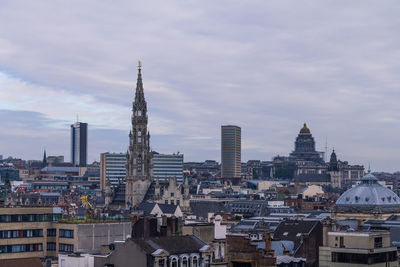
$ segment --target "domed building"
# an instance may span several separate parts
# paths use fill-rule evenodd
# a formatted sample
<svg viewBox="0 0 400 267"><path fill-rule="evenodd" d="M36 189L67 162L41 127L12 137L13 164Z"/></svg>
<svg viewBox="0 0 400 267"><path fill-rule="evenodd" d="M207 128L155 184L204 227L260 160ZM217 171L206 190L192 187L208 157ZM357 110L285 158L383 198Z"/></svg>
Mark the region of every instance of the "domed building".
<svg viewBox="0 0 400 267"><path fill-rule="evenodd" d="M374 219L385 220L393 214L400 215L400 198L391 190L378 183L378 179L373 175L369 171L362 179L360 184L348 190L341 195L333 208L331 217L334 219Z"/></svg>
<svg viewBox="0 0 400 267"><path fill-rule="evenodd" d="M295 149L290 155L291 158L296 160L316 162L317 163L323 163L323 158L321 157L321 153L316 151L315 146L315 142L310 130L307 126L305 122L303 126L300 130L295 142Z"/></svg>

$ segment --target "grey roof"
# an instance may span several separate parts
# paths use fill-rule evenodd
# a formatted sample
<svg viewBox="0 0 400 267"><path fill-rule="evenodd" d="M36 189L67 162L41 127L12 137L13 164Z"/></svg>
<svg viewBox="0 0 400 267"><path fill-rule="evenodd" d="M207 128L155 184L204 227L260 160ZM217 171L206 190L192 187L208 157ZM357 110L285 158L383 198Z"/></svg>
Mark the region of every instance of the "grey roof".
<svg viewBox="0 0 400 267"><path fill-rule="evenodd" d="M297 182L330 182L331 180L331 178L329 174L300 174L294 178L294 181Z"/></svg>
<svg viewBox="0 0 400 267"><path fill-rule="evenodd" d="M275 251L274 252L274 255L278 256L280 255L284 255L284 251L288 251L291 254L295 253L294 252L294 242L292 241L285 240L281 240L279 241L271 241L271 250ZM257 242L257 248L260 249L266 249L266 245L265 242Z"/></svg>
<svg viewBox="0 0 400 267"><path fill-rule="evenodd" d="M151 212L156 204L156 203L143 202L139 204L138 210L143 211L143 212L145 216L150 215Z"/></svg>
<svg viewBox="0 0 400 267"><path fill-rule="evenodd" d="M174 214L178 206L177 205L167 204L158 204L158 205L163 213L166 214Z"/></svg>
<svg viewBox="0 0 400 267"><path fill-rule="evenodd" d="M56 173L73 172L79 172L79 167L67 167L61 166L63 167L53 166L49 166L41 169L42 172Z"/></svg>
<svg viewBox="0 0 400 267"><path fill-rule="evenodd" d="M145 202L141 202L138 208L138 209L144 212L144 215L150 215L151 211L154 209L155 205L158 205L161 210L164 214L174 214L178 206L176 205L168 204L164 204Z"/></svg>
<svg viewBox="0 0 400 267"><path fill-rule="evenodd" d="M295 250L297 249L300 244L301 239L301 235L309 235L318 224L322 224L316 220L285 220L280 223L274 233L272 237L276 240L284 240L293 241Z"/></svg>
<svg viewBox="0 0 400 267"><path fill-rule="evenodd" d="M185 235L187 236L156 237L152 237L145 239L139 238L131 240L136 243L144 250L148 253L151 254L159 249L163 249L171 254L175 254L192 253L199 252L199 250L207 244L194 236Z"/></svg>
<svg viewBox="0 0 400 267"><path fill-rule="evenodd" d="M375 211L384 212L400 212L400 198L391 190L379 184L377 178L370 173L367 173L362 179L360 184L355 187L348 190L340 196L336 202L335 211L342 212L353 212L351 211L364 212L362 211L369 212Z"/></svg>

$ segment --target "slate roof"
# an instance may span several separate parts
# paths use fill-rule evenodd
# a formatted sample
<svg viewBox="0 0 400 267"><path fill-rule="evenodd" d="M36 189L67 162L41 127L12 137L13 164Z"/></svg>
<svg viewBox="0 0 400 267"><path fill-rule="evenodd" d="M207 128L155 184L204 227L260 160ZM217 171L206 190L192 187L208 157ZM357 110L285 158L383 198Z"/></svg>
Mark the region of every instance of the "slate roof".
<svg viewBox="0 0 400 267"><path fill-rule="evenodd" d="M150 215L155 206L158 205L161 210L164 214L174 214L178 206L177 205L167 204L154 203L146 202L141 202L138 208L141 211L143 211L145 216Z"/></svg>
<svg viewBox="0 0 400 267"><path fill-rule="evenodd" d="M297 182L315 182L313 183L320 182L330 182L331 180L331 178L329 174L300 174L294 178L294 181Z"/></svg>
<svg viewBox="0 0 400 267"><path fill-rule="evenodd" d="M158 204L158 205L163 213L166 214L174 214L177 208L177 205L167 204Z"/></svg>
<svg viewBox="0 0 400 267"><path fill-rule="evenodd" d="M138 210L143 211L144 215L146 216L150 215L151 212L156 204L156 203L143 202L139 204Z"/></svg>
<svg viewBox="0 0 400 267"><path fill-rule="evenodd" d="M273 235L274 240L286 240L294 242L294 250L296 250L300 244L301 240L301 234L309 235L316 226L316 225L321 223L319 221L307 220L285 220L280 223L276 229Z"/></svg>
<svg viewBox="0 0 400 267"><path fill-rule="evenodd" d="M157 249L163 249L167 251L171 254L196 253L203 247L208 244L193 236L186 235L188 236L157 237L153 237L144 239L142 238L132 239L132 241L139 245L142 249L146 251L146 253L150 254L154 253Z"/></svg>
<svg viewBox="0 0 400 267"><path fill-rule="evenodd" d="M191 210L197 217L208 218L208 213L220 213L218 212L224 213L228 212L228 208L225 206L225 202L207 201L190 201L190 206Z"/></svg>

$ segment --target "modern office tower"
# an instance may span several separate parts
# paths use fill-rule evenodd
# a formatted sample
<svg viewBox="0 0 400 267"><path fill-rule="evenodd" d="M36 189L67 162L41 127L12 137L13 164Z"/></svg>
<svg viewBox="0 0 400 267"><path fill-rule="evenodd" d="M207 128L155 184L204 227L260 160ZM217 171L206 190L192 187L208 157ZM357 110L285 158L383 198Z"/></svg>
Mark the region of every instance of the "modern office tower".
<svg viewBox="0 0 400 267"><path fill-rule="evenodd" d="M71 161L74 166L86 166L87 164L87 137L88 123L77 122L76 123L71 125Z"/></svg>
<svg viewBox="0 0 400 267"><path fill-rule="evenodd" d="M221 178L241 178L241 128L237 126L230 125L221 126Z"/></svg>
<svg viewBox="0 0 400 267"><path fill-rule="evenodd" d="M100 185L102 190L105 190L106 181L109 180L112 186L117 186L120 181L125 183L126 171L126 154L122 153L112 153L106 152L108 153L100 153Z"/></svg>
<svg viewBox="0 0 400 267"><path fill-rule="evenodd" d="M177 183L183 183L183 167L184 155L179 153L175 154L153 154L153 179L158 179L160 183L167 182L170 177L176 177Z"/></svg>
<svg viewBox="0 0 400 267"><path fill-rule="evenodd" d="M131 122L132 122L131 131L129 135L129 149L126 156L127 161L126 164L126 182L125 199L126 207L129 207L138 205L143 201L148 190L152 182L152 169L153 165L152 158L153 154L150 150L150 134L147 129L148 123L147 108L147 104L144 96L144 92L141 73L141 64L139 63L137 82L135 97L133 104L133 112Z"/></svg>

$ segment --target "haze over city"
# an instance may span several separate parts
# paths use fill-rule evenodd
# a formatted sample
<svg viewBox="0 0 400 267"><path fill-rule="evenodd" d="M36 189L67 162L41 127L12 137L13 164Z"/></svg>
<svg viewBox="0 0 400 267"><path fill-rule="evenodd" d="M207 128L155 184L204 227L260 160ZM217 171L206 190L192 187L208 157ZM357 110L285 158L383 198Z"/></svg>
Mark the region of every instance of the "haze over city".
<svg viewBox="0 0 400 267"><path fill-rule="evenodd" d="M185 154L185 161L199 161L207 159L220 159L220 125L225 124L239 125L242 130L242 160L256 159L269 160L276 155L287 155L294 149L294 140L305 121L316 141L317 150L324 151L327 138L329 154L334 146L339 158L357 164L370 165L374 171L397 171L400 160L400 121L398 100L400 96L399 1L354 1L348 2L329 1L253 1L242 3L229 1L189 2L170 1L144 2L120 1L119 5L109 2L87 1L73 1L63 2L1 1L0 9L0 154L27 159L42 159L44 147L52 155L65 155L69 160L70 126L77 118L89 124L89 161L99 160L100 151L123 152L127 150L132 104L136 84L137 64L139 58L143 63L143 76L148 110L152 150L168 153L179 151Z"/></svg>

